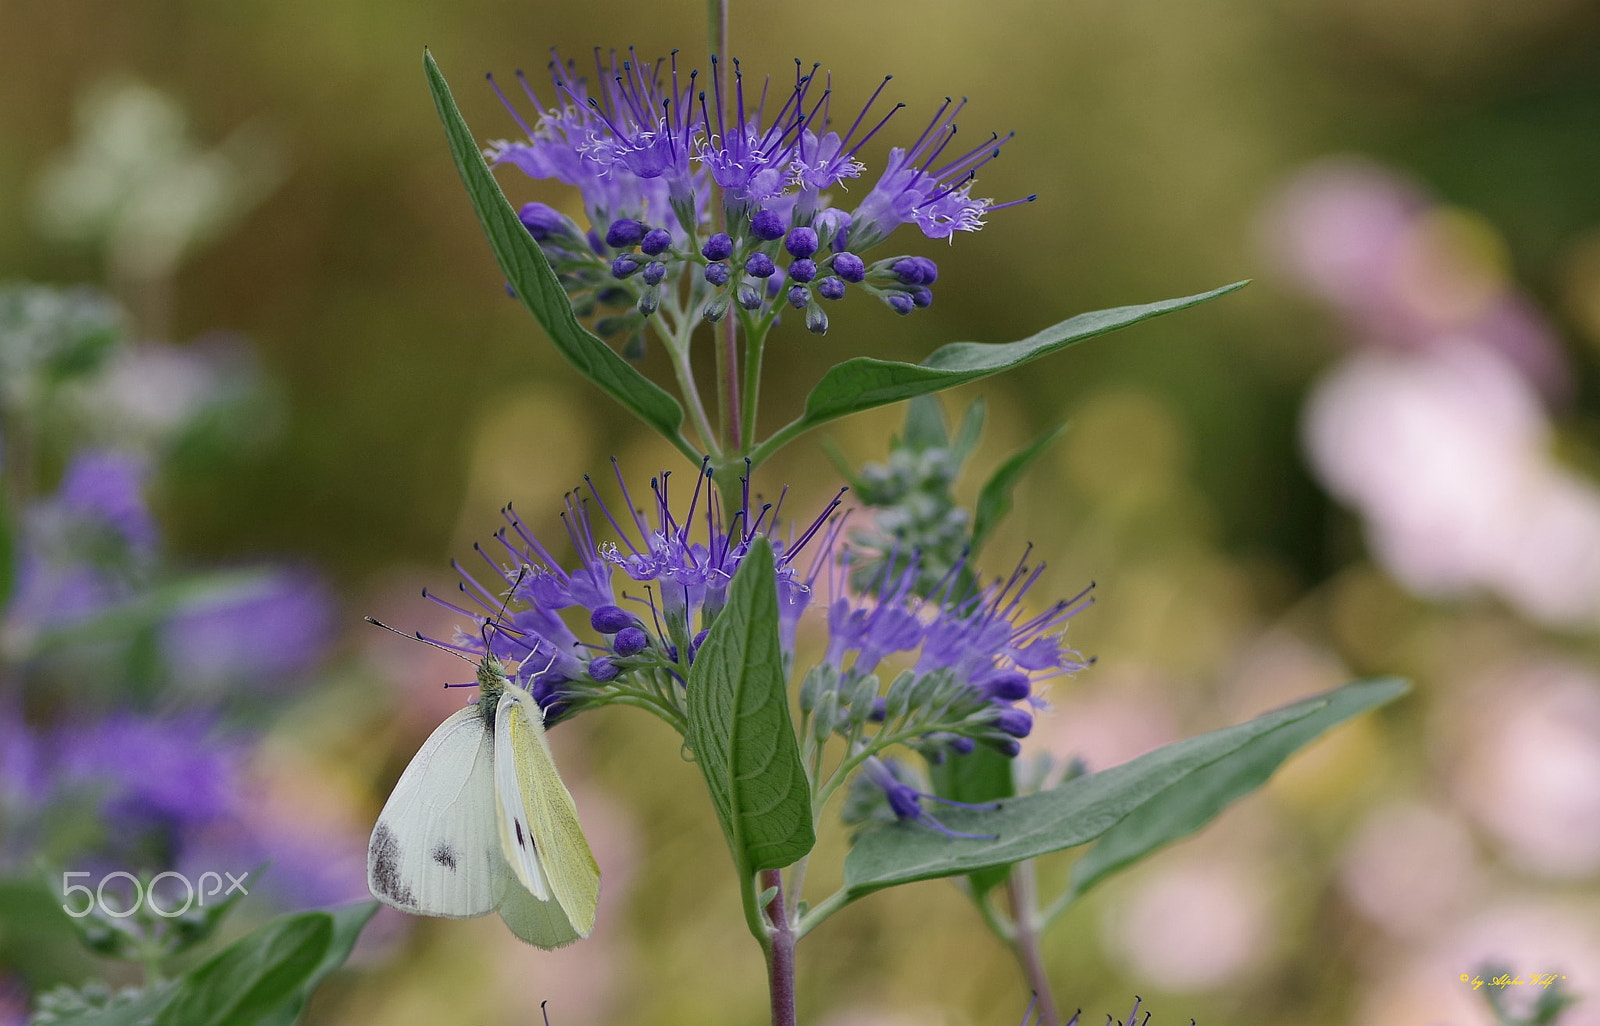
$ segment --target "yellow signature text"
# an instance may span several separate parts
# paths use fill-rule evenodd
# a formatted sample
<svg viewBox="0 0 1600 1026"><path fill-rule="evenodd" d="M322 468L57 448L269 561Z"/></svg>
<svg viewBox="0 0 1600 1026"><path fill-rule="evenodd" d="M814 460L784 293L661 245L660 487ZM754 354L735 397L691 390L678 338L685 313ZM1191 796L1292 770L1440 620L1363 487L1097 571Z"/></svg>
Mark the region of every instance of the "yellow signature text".
<svg viewBox="0 0 1600 1026"><path fill-rule="evenodd" d="M1528 985L1547 988L1558 980L1565 980L1566 976L1559 974L1539 974L1535 973L1516 976L1505 974L1492 977L1487 983L1491 988L1499 988ZM1473 974L1461 974L1460 981L1469 985L1475 991L1486 985L1485 980L1480 976Z"/></svg>

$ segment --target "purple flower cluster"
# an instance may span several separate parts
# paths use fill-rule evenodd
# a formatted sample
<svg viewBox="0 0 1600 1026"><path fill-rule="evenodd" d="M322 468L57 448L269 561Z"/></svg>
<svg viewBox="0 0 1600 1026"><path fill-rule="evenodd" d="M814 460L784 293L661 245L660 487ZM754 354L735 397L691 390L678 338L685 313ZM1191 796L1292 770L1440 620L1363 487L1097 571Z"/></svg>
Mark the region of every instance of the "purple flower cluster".
<svg viewBox="0 0 1600 1026"><path fill-rule="evenodd" d="M458 603L425 591L424 596L471 621L448 641L424 639L476 657L486 648L507 665L513 680L530 691L552 722L592 701L604 700L606 685L627 686L644 676L666 677L681 687L711 620L725 603L726 590L758 532L773 538L782 643L791 648L796 624L809 602L821 555L804 575L794 562L809 545L826 554L837 536L840 521L829 522L841 500L837 497L796 535L778 537L782 501L753 506L746 478L739 509L725 510L708 468L701 466L684 516L673 513L669 471L652 478L654 525L639 511L614 461L623 512L619 519L586 476L587 495L569 494L562 518L579 566L566 570L509 505L503 512L508 524L494 538L507 563L499 563L481 546L474 546L489 568L491 588L459 564ZM586 640L562 617L565 610L580 610L595 640ZM595 528L609 526L617 540L602 541ZM637 588L617 587L613 579L618 573Z"/></svg>
<svg viewBox="0 0 1600 1026"><path fill-rule="evenodd" d="M966 597L951 594L962 571L958 565L927 600L913 592L921 568L915 555L896 570L892 562L878 574L875 593L834 598L829 610L829 646L824 661L846 682L873 673L882 659L898 653L916 654L911 671L917 678L943 674L988 708L987 718L996 736L984 739L1002 753L1013 757L1021 750L1018 740L1032 732L1033 714L1021 704L1032 702L1034 681L1048 676L1076 672L1087 665L1076 652L1064 646L1061 632L1067 620L1091 603L1088 590L1027 617L1022 602L1045 569L1042 563L1030 567L1021 561L1010 576ZM972 750L975 741L969 736L948 737L948 749L958 754Z"/></svg>
<svg viewBox="0 0 1600 1026"><path fill-rule="evenodd" d="M630 49L628 59L604 61L595 51L596 91L558 56L549 64L555 101L544 105L519 71L518 79L538 116L530 126L503 92L500 97L524 133L524 141L493 141L484 152L490 162L513 164L535 179L554 179L579 188L592 228L586 232L550 206L530 202L520 212L522 221L550 258L580 309L631 301L642 316L653 315L678 275L690 274L696 307L708 320L721 320L733 304L752 314L773 315L781 302L804 312L808 329L823 334L829 321L820 301L838 301L855 285L903 314L931 304L938 267L928 258L896 256L869 262L861 256L903 225L913 225L930 239L949 239L957 231L978 231L988 212L1013 205L971 195L977 171L1012 137L991 136L975 147L950 152L962 103L946 100L911 146L891 148L883 174L854 210L832 206L825 190L864 175L861 151L904 104L875 118L871 113L890 79L886 78L841 135L830 120L832 84L796 62L795 83L779 101L765 81L753 103L736 60L728 96L714 58L710 93L696 87L697 73L680 76L675 57L642 65ZM721 190L726 231L712 233L708 202L713 184Z"/></svg>

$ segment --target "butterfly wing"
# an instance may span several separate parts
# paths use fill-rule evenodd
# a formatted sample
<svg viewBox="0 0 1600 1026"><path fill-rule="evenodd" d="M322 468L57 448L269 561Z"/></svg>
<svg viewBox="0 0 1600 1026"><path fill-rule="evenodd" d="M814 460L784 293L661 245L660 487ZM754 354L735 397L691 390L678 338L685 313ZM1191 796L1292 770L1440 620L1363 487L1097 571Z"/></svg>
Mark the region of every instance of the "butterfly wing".
<svg viewBox="0 0 1600 1026"><path fill-rule="evenodd" d="M495 776L504 857L531 899L548 909L552 925L546 930L536 929L531 914L522 917L532 936L525 935L510 918L506 921L519 936L542 947L554 947L588 935L593 928L599 892L599 869L581 829L572 797L559 777L544 733L541 713L533 699L513 686L505 689L496 713Z"/></svg>
<svg viewBox="0 0 1600 1026"><path fill-rule="evenodd" d="M572 943L581 937L557 902L553 900L540 900L531 894L512 872L508 878L505 895L498 909L499 914L513 934L522 940L546 949L553 949Z"/></svg>
<svg viewBox="0 0 1600 1026"><path fill-rule="evenodd" d="M402 774L378 819L368 847L368 888L378 900L409 913L456 918L484 915L499 905L505 893L508 874L498 835L494 790L494 737L478 708L470 705L447 718L429 737Z"/></svg>

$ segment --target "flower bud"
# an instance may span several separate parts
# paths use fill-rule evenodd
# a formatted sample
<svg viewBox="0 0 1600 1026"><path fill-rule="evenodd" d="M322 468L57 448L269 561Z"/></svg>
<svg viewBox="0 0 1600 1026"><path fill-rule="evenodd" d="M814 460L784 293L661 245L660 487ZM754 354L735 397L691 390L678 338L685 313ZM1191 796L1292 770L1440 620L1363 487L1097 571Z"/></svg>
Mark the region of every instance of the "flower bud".
<svg viewBox="0 0 1600 1026"><path fill-rule="evenodd" d="M895 293L888 296L886 302L897 313L904 315L910 314L914 308L913 300L908 296L902 293Z"/></svg>
<svg viewBox="0 0 1600 1026"><path fill-rule="evenodd" d="M745 264L745 271L752 276L759 278L770 278L774 273L776 268L771 258L765 253L757 252L750 255Z"/></svg>
<svg viewBox="0 0 1600 1026"><path fill-rule="evenodd" d="M797 309L801 309L805 307L809 299L809 291L804 285L794 285L788 290L787 299L791 306Z"/></svg>
<svg viewBox="0 0 1600 1026"><path fill-rule="evenodd" d="M608 682L614 679L620 674L621 670L613 660L608 657L602 656L589 661L587 668L588 675L595 681L602 683Z"/></svg>
<svg viewBox="0 0 1600 1026"><path fill-rule="evenodd" d="M671 247L672 239L670 232L663 228L654 228L647 232L640 241L640 249L645 255L657 256L665 252Z"/></svg>
<svg viewBox="0 0 1600 1026"><path fill-rule="evenodd" d="M704 271L704 279L713 286L721 287L727 284L731 276L730 269L726 263L716 262L707 265Z"/></svg>
<svg viewBox="0 0 1600 1026"><path fill-rule="evenodd" d="M833 259L833 268L837 275L847 282L858 283L864 280L866 271L864 261L856 254L847 252L836 255Z"/></svg>
<svg viewBox="0 0 1600 1026"><path fill-rule="evenodd" d="M637 272L640 268L640 263L630 255L620 255L612 262L611 273L614 278L625 279Z"/></svg>
<svg viewBox="0 0 1600 1026"><path fill-rule="evenodd" d="M625 657L635 655L645 650L649 645L649 636L645 631L637 626L630 625L617 632L613 642L613 649L617 655Z"/></svg>
<svg viewBox="0 0 1600 1026"><path fill-rule="evenodd" d="M645 226L639 221L627 218L622 218L612 222L607 231L605 238L606 244L614 248L629 248L638 243L645 233Z"/></svg>
<svg viewBox="0 0 1600 1026"><path fill-rule="evenodd" d="M830 275L822 279L817 285L817 290L822 298L835 301L843 298L846 292L846 286L843 280L838 277Z"/></svg>
<svg viewBox="0 0 1600 1026"><path fill-rule="evenodd" d="M774 211L763 209L752 215L750 223L751 234L764 241L774 241L785 236L786 230L783 218Z"/></svg>
<svg viewBox="0 0 1600 1026"><path fill-rule="evenodd" d="M812 227L800 226L789 231L784 244L787 251L795 258L809 258L818 251L819 243L817 233Z"/></svg>
<svg viewBox="0 0 1600 1026"><path fill-rule="evenodd" d="M733 241L727 233L716 233L707 240L702 247L701 253L707 260L714 261L726 260L731 256L734 250Z"/></svg>
<svg viewBox="0 0 1600 1026"><path fill-rule="evenodd" d="M788 274L790 279L796 282L810 282L815 278L817 271L816 264L807 258L793 260L788 269Z"/></svg>
<svg viewBox="0 0 1600 1026"><path fill-rule="evenodd" d="M605 605L596 608L590 615L590 624L594 630L602 634L611 635L635 625L636 619L632 614L615 605Z"/></svg>
<svg viewBox="0 0 1600 1026"><path fill-rule="evenodd" d="M645 266L642 277L646 284L653 286L658 285L664 277L668 266L664 262L654 261Z"/></svg>
<svg viewBox="0 0 1600 1026"><path fill-rule="evenodd" d="M570 233L570 223L564 215L544 203L531 202L524 205L518 212L519 219L535 240L542 241L553 236L563 236Z"/></svg>

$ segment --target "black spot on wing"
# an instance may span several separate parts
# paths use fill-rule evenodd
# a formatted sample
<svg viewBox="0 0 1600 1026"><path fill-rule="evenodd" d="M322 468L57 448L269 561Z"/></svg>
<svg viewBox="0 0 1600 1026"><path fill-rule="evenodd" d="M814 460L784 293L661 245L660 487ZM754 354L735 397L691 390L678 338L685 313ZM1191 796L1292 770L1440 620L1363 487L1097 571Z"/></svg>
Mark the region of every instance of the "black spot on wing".
<svg viewBox="0 0 1600 1026"><path fill-rule="evenodd" d="M516 839L519 847L526 847L526 842L521 820L514 820Z"/></svg>
<svg viewBox="0 0 1600 1026"><path fill-rule="evenodd" d="M402 906L416 906L415 898L411 889L401 878L399 867L401 852L398 840L392 831L380 821L374 829L369 848L369 860L371 881L379 894Z"/></svg>
<svg viewBox="0 0 1600 1026"><path fill-rule="evenodd" d="M447 841L438 841L431 851L430 856L435 863L453 872L457 867L457 854Z"/></svg>

